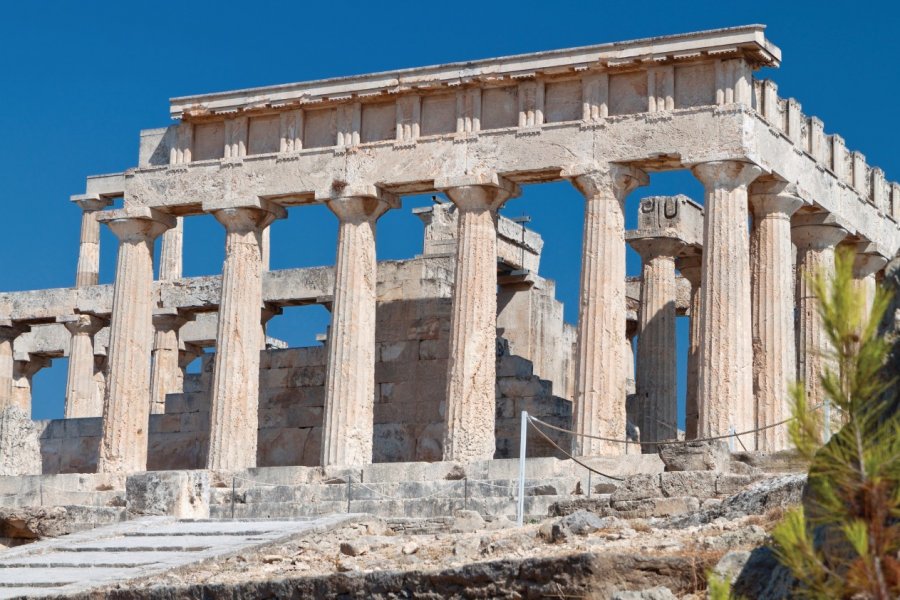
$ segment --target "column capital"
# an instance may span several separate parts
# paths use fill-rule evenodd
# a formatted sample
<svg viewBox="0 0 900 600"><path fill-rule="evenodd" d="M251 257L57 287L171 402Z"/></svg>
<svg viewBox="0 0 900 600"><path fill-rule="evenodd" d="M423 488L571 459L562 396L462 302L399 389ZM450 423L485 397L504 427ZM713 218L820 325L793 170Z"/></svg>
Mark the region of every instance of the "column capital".
<svg viewBox="0 0 900 600"><path fill-rule="evenodd" d="M270 201L259 199L256 203L244 205L224 206L216 207L211 211L214 217L230 232L246 233L252 231L262 230L276 220L287 216L286 210L282 206Z"/></svg>
<svg viewBox="0 0 900 600"><path fill-rule="evenodd" d="M162 331L172 331L177 330L189 321L194 319L193 313L187 313L174 308L155 308L152 315L152 322L155 329Z"/></svg>
<svg viewBox="0 0 900 600"><path fill-rule="evenodd" d="M855 251L853 270L854 277L858 279L862 279L878 272L886 266L888 259L875 250L874 245L867 241L861 241L863 242L849 243L847 245L852 247Z"/></svg>
<svg viewBox="0 0 900 600"><path fill-rule="evenodd" d="M796 185L784 181L775 180L771 181L756 182L751 185L749 191L749 201L754 216L761 218L768 216L778 216L789 217L807 203L799 195Z"/></svg>
<svg viewBox="0 0 900 600"><path fill-rule="evenodd" d="M645 262L657 257L664 256L675 258L685 248L686 243L679 238L671 237L644 237L640 238L627 239L629 244L641 257Z"/></svg>
<svg viewBox="0 0 900 600"><path fill-rule="evenodd" d="M699 287L701 283L702 253L696 252L692 254L676 258L676 267L684 278L689 281L692 287Z"/></svg>
<svg viewBox="0 0 900 600"><path fill-rule="evenodd" d="M0 341L13 341L20 335L29 331L30 331L30 326L26 324L14 321L8 318L0 318Z"/></svg>
<svg viewBox="0 0 900 600"><path fill-rule="evenodd" d="M399 207L399 200L391 194L381 193L375 195L364 194L354 195L343 195L332 197L326 201L326 205L338 218L342 222L360 223L365 222L374 222L390 209Z"/></svg>
<svg viewBox="0 0 900 600"><path fill-rule="evenodd" d="M444 192L459 209L473 211L484 210L497 211L508 199L519 196L521 192L518 185L494 172L488 172L450 176L434 180L435 188Z"/></svg>
<svg viewBox="0 0 900 600"><path fill-rule="evenodd" d="M135 207L104 212L97 215L97 220L102 223L106 223L112 232L118 237L121 242L141 242L153 240L166 230L175 226L176 220L174 216L162 212L148 207Z"/></svg>
<svg viewBox="0 0 900 600"><path fill-rule="evenodd" d="M113 200L96 195L79 194L70 196L70 201L78 205L82 211L88 212L99 211L113 204Z"/></svg>
<svg viewBox="0 0 900 600"><path fill-rule="evenodd" d="M715 161L697 164L691 169L696 178L700 180L706 187L714 189L724 189L731 190L747 186L763 173L763 169L752 163L732 160Z"/></svg>
<svg viewBox="0 0 900 600"><path fill-rule="evenodd" d="M30 353L29 352L27 360L15 360L15 368L17 376L27 377L31 377L39 371L50 366L52 361L49 357Z"/></svg>
<svg viewBox="0 0 900 600"><path fill-rule="evenodd" d="M64 325L67 330L73 335L80 334L94 335L107 324L107 320L88 314L74 314L57 317L56 322Z"/></svg>
<svg viewBox="0 0 900 600"><path fill-rule="evenodd" d="M632 166L613 163L596 163L586 164L582 163L563 168L561 172L562 177L569 179L576 188L587 198L592 198L603 195L603 190L611 189L616 198L621 202L633 189L649 184L649 177L645 171Z"/></svg>
<svg viewBox="0 0 900 600"><path fill-rule="evenodd" d="M792 220L791 229L792 242L800 249L824 249L835 246L846 238L849 232L838 220L833 214L824 212L796 214Z"/></svg>

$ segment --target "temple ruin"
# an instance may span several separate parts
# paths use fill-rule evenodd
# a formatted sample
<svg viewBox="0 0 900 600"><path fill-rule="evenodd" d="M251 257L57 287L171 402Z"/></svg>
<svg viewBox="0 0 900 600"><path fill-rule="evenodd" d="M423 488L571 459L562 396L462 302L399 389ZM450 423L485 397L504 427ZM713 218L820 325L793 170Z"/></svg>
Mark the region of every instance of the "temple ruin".
<svg viewBox="0 0 900 600"><path fill-rule="evenodd" d="M831 267L838 244L855 248L858 283L873 293L881 271L900 247L900 188L792 99L781 99L774 81L753 77L758 68L779 66L780 53L758 24L689 34L171 99L172 126L141 131L138 165L122 173L87 177L85 191L71 198L82 210L81 241L74 288L0 293L0 475L95 473L121 475L163 470L237 471L260 466L356 466L384 462L447 461L463 464L517 455L520 411L589 437L558 436L557 443L581 457L641 453L633 443L673 439L677 432L675 316L690 316L686 438L735 434L743 448L769 452L786 448L785 420L788 382L806 380L811 404L821 404L822 333L806 274ZM566 324L552 281L540 275L542 238L497 212L520 194L520 185L567 180L585 197L578 323ZM340 221L335 266L270 271L268 227L276 220L312 204L325 204ZM389 210L402 210L403 195L441 192L450 201L415 211L424 226L422 254L409 260L378 262L375 250L376 221ZM182 277L183 221L211 213L227 232L222 276ZM266 322L286 306L324 304L332 316L327 338L317 347L284 348L266 335ZM30 378L54 357L69 356L64 420L30 422ZM690 170L706 190L701 202L682 196L642 198L636 231L625 231L624 199L648 183L650 172ZM108 227L119 241L114 285L98 285L100 227ZM642 278L626 278L626 243L642 256ZM560 455L552 446L534 439L534 455ZM199 355L204 363L198 375L183 371ZM160 239L158 278L154 278L153 249Z"/></svg>

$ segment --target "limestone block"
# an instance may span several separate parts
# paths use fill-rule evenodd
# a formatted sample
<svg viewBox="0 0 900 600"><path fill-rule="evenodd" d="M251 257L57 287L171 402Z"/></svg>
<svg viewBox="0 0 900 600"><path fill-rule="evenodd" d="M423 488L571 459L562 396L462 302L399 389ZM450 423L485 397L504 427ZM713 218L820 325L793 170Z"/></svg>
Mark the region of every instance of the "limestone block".
<svg viewBox="0 0 900 600"><path fill-rule="evenodd" d="M164 472L148 472L130 475L126 481L126 496L127 510L130 518L155 515L168 515L180 518L208 518L210 493L209 474L205 471L168 471Z"/></svg>
<svg viewBox="0 0 900 600"><path fill-rule="evenodd" d="M683 444L674 444L664 445L659 448L659 455L665 465L665 471L708 471L727 472L730 459L730 454L726 443L719 441L711 442L690 442Z"/></svg>
<svg viewBox="0 0 900 600"><path fill-rule="evenodd" d="M721 473L716 479L715 487L717 496L730 496L736 494L746 487L762 478L762 475L741 474Z"/></svg>
<svg viewBox="0 0 900 600"><path fill-rule="evenodd" d="M656 474L638 474L627 477L612 494L611 499L613 502L620 501L629 501L663 497L660 481L660 475Z"/></svg>
<svg viewBox="0 0 900 600"><path fill-rule="evenodd" d="M674 497L691 496L702 498L710 498L715 496L717 492L717 479L718 475L714 472L665 472L660 474L661 488L664 496L668 498Z"/></svg>
<svg viewBox="0 0 900 600"><path fill-rule="evenodd" d="M418 346L419 350L419 354L418 358L421 360L447 359L449 355L449 341L445 339L426 339L420 341Z"/></svg>
<svg viewBox="0 0 900 600"><path fill-rule="evenodd" d="M24 410L11 405L0 412L0 476L40 475L42 471L41 447L38 431L28 414Z"/></svg>

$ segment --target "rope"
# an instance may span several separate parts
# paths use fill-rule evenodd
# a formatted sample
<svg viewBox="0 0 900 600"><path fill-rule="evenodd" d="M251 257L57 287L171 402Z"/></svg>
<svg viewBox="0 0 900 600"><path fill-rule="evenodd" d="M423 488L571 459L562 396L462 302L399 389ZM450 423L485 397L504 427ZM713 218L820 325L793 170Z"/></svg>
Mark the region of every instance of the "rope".
<svg viewBox="0 0 900 600"><path fill-rule="evenodd" d="M687 440L662 440L649 442L617 439L581 433L555 426L529 415L528 419L538 423L550 429L580 437L600 440L614 443L648 445L668 445L685 444L697 442L721 440L736 437L740 440L740 436L747 435L779 426L786 424L794 419L793 417L768 425L741 432L727 434ZM817 410L822 407L822 403L809 409L811 412Z"/></svg>
<svg viewBox="0 0 900 600"><path fill-rule="evenodd" d="M624 481L624 478L615 477L599 471L587 465L560 447L548 436L535 425L532 421L537 421L543 424L543 422L528 416L528 422L534 429L540 435L549 443L567 457L579 465L591 472L606 478L618 481Z"/></svg>

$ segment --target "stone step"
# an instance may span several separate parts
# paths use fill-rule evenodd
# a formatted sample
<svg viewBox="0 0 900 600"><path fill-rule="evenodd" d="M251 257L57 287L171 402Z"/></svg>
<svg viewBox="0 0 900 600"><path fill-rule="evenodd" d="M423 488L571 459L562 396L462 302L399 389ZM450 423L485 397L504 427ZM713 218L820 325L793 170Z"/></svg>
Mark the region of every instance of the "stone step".
<svg viewBox="0 0 900 600"><path fill-rule="evenodd" d="M0 552L0 598L48 595L64 595L87 592L100 586L113 584L138 577L151 575L189 564L240 551L295 535L327 530L357 516L339 515L319 518L224 521L210 519L198 520L178 520L171 517L148 517L25 545Z"/></svg>

